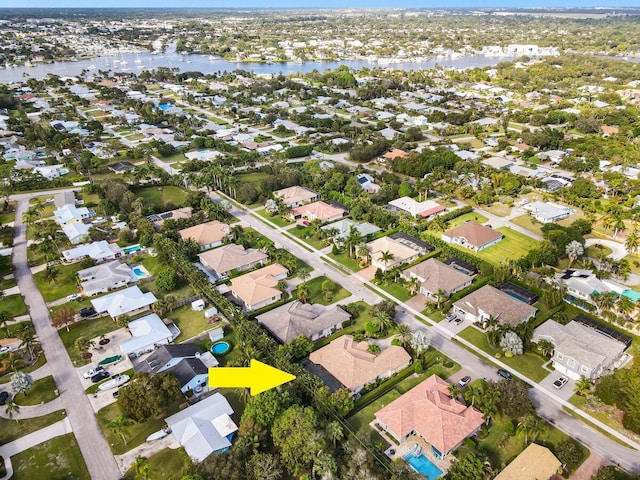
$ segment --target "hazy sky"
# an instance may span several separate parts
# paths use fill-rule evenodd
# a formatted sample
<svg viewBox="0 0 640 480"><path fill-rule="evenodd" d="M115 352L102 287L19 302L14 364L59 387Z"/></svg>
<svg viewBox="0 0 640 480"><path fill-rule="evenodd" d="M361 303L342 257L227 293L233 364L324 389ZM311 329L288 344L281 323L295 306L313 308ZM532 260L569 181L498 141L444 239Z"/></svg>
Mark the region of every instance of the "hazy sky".
<svg viewBox="0 0 640 480"><path fill-rule="evenodd" d="M235 0L231 1L211 0L110 0L102 3L91 0L32 0L28 2L21 0L0 0L0 7L22 7L31 8L54 7L98 7L102 8L131 7L172 7L239 8L281 8L310 7L342 8L351 7L420 7L424 8L435 7L509 7L513 8L524 7L528 8L549 6L560 7L591 7L595 6L612 7L640 7L638 0L295 0Z"/></svg>

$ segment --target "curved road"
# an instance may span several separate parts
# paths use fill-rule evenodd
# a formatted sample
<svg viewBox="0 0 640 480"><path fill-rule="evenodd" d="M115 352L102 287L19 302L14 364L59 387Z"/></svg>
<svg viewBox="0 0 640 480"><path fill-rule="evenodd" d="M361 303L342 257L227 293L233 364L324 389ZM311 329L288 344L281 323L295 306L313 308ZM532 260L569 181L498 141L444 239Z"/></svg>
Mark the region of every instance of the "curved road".
<svg viewBox="0 0 640 480"><path fill-rule="evenodd" d="M86 394L56 330L51 324L48 309L35 283L27 262L27 249L26 226L22 222L22 215L28 208L29 199L36 196L58 193L65 190L49 191L11 196L17 201L15 223L13 262L15 278L27 305L37 334L45 354L70 422L92 480L113 480L121 478L121 473L99 426Z"/></svg>

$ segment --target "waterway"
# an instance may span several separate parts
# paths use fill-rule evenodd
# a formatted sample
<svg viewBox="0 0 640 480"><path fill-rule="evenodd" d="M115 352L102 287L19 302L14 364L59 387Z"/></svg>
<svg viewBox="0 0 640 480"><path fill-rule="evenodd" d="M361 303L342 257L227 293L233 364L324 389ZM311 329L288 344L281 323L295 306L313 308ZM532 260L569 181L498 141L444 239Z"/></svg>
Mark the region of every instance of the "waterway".
<svg viewBox="0 0 640 480"><path fill-rule="evenodd" d="M334 69L341 65L345 65L355 70L374 67L410 70L432 69L437 66L462 69L491 66L503 61L511 61L518 57L509 56L501 57L478 55L455 57L435 58L417 62L397 63L383 63L364 60L349 60L322 62L316 61L301 63L251 63L231 62L220 58L197 54L183 55L173 52L163 54L137 53L121 54L109 57L99 57L85 60L57 62L46 64L36 64L31 67L0 67L0 83L8 83L22 81L28 78L43 78L49 73L61 76L75 76L88 69L88 74L96 73L100 70L111 70L115 72L137 73L159 67L177 68L179 72L197 71L205 74L238 70L252 71L259 74L264 73L275 74L282 73L286 75L297 73L307 73L314 70L322 71Z"/></svg>

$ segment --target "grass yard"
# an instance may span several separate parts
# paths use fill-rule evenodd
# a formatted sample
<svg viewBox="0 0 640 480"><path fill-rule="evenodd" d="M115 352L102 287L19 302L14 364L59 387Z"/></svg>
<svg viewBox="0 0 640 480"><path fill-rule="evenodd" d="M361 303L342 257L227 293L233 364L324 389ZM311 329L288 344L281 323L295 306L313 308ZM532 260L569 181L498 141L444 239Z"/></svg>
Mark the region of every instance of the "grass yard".
<svg viewBox="0 0 640 480"><path fill-rule="evenodd" d="M504 217L510 214L511 210L511 206L497 202L489 206L483 205L483 209L495 215L500 217Z"/></svg>
<svg viewBox="0 0 640 480"><path fill-rule="evenodd" d="M49 376L36 380L31 388L26 393L20 393L15 396L14 399L16 403L22 406L31 406L36 405L54 400L57 396L55 392L57 388L53 378L50 374Z"/></svg>
<svg viewBox="0 0 640 480"><path fill-rule="evenodd" d="M68 265L62 265L56 266L60 273L53 282L45 278L46 271L43 270L33 275L35 281L45 301L50 302L74 293L78 293L77 272L82 269L81 263L75 263Z"/></svg>
<svg viewBox="0 0 640 480"><path fill-rule="evenodd" d="M356 272L362 269L357 261L353 259L349 256L347 252L343 252L336 255L329 253L326 255L344 266L352 272Z"/></svg>
<svg viewBox="0 0 640 480"><path fill-rule="evenodd" d="M268 178L270 176L266 173L262 172L252 172L254 173L249 173L237 175L234 177L241 183L252 183L257 189L261 181Z"/></svg>
<svg viewBox="0 0 640 480"><path fill-rule="evenodd" d="M172 480L182 478L186 467L190 467L187 463L187 457L182 448L176 449L166 448L148 457L150 468L150 478L157 480ZM135 467L131 467L124 476L127 480L136 480L142 478L136 475Z"/></svg>
<svg viewBox="0 0 640 480"><path fill-rule="evenodd" d="M151 275L156 275L164 266L159 261L158 257L154 257L149 255L146 255L142 257L136 257L134 263L142 263L144 267L148 270Z"/></svg>
<svg viewBox="0 0 640 480"><path fill-rule="evenodd" d="M9 202L7 209L0 212L0 224L4 225L14 221L15 217L15 202Z"/></svg>
<svg viewBox="0 0 640 480"><path fill-rule="evenodd" d="M453 219L448 222L448 229L453 228L458 226L468 221L475 221L479 223L484 223L488 221L486 217L478 213L474 212L470 212Z"/></svg>
<svg viewBox="0 0 640 480"><path fill-rule="evenodd" d="M0 418L0 444L6 444L30 433L34 432L59 421L65 417L65 410L59 410L43 416L17 420L13 420Z"/></svg>
<svg viewBox="0 0 640 480"><path fill-rule="evenodd" d="M609 256L612 252L612 249L608 247L603 245L595 244L587 247L586 251L586 255L593 258L598 259L604 256L605 257Z"/></svg>
<svg viewBox="0 0 640 480"><path fill-rule="evenodd" d="M280 215L271 216L264 208L255 212L256 214L274 224L280 227L285 227L292 224L294 222L283 219Z"/></svg>
<svg viewBox="0 0 640 480"><path fill-rule="evenodd" d="M528 230L541 236L543 233L541 228L542 224L534 220L532 216L527 214L521 216L513 218L511 221L512 223Z"/></svg>
<svg viewBox="0 0 640 480"><path fill-rule="evenodd" d="M82 320L69 326L69 331L64 328L57 331L75 367L88 364L91 360L84 360L74 346L76 339L83 336L89 339L105 335L119 328L111 318L107 316L102 318Z"/></svg>
<svg viewBox="0 0 640 480"><path fill-rule="evenodd" d="M356 431L359 438L363 438L371 444L375 445L379 443L385 444L388 443L379 433L369 426L369 423L373 421L375 417L375 413L382 408L401 396L402 395L396 388L395 388L359 411L347 419L347 423Z"/></svg>
<svg viewBox="0 0 640 480"><path fill-rule="evenodd" d="M531 250L537 247L539 242L521 233L505 227L499 227L496 230L502 233L504 237L497 243L475 254L495 265L505 263L505 261L518 259L525 255Z"/></svg>
<svg viewBox="0 0 640 480"><path fill-rule="evenodd" d="M364 331L365 325L373 319L370 306L363 301L358 301L354 303L359 307L360 313L355 320L351 320L352 324L347 326L340 330L339 330L332 335L323 339L317 341L314 346L314 350L326 345L340 336Z"/></svg>
<svg viewBox="0 0 640 480"><path fill-rule="evenodd" d="M53 212L57 209L53 201L47 201L53 199L53 197L49 195L44 195L46 196L41 196L32 198L29 202L29 206L34 206L39 199L43 205L43 209L39 213L39 217L43 219L53 216Z"/></svg>
<svg viewBox="0 0 640 480"><path fill-rule="evenodd" d="M91 480L74 435L71 433L54 438L11 457L14 473L12 480L31 480L39 478L48 479L58 479Z"/></svg>
<svg viewBox="0 0 640 480"><path fill-rule="evenodd" d="M100 199L99 195L95 193L90 193L82 191L78 196L84 203L84 206L89 208L98 206Z"/></svg>
<svg viewBox="0 0 640 480"><path fill-rule="evenodd" d="M334 303L352 295L348 290L337 284L333 293L327 298L322 291L322 283L328 279L324 276L320 276L307 281L307 285L309 289L309 295L307 299L308 303L318 303L322 305L327 305Z"/></svg>
<svg viewBox="0 0 640 480"><path fill-rule="evenodd" d="M172 319L181 332L178 338L177 342L183 342L217 326L217 325L209 323L209 322L204 316L204 312L192 310L190 304L187 304L167 314L166 317Z"/></svg>
<svg viewBox="0 0 640 480"><path fill-rule="evenodd" d="M403 286L395 282L387 283L384 282L376 286L388 293L402 302L404 302L411 298L412 296L408 290Z"/></svg>
<svg viewBox="0 0 640 480"><path fill-rule="evenodd" d="M304 242L315 248L319 250L327 246L327 242L325 240L321 240L316 237L313 232L313 227L309 226L305 227L300 225L296 225L296 226L286 231Z"/></svg>
<svg viewBox="0 0 640 480"><path fill-rule="evenodd" d="M177 208L184 204L186 197L186 192L181 188L173 186L165 186L159 187L155 186L140 189L134 192L136 196L141 197L144 201L146 205L150 206L156 210L161 211L168 207Z"/></svg>
<svg viewBox="0 0 640 480"><path fill-rule="evenodd" d="M12 288L18 285L16 281L15 278L10 278L4 279L6 278L1 278L0 281L0 290L4 290Z"/></svg>
<svg viewBox="0 0 640 480"><path fill-rule="evenodd" d="M185 157L185 155L181 153L176 153L176 154L166 157L161 157L161 160L165 162L166 163L171 164L179 162L183 162L188 161L187 157Z"/></svg>
<svg viewBox="0 0 640 480"><path fill-rule="evenodd" d="M530 352L526 352L522 355L516 356L509 358L502 356L499 360L536 382L539 382L547 376L550 372L543 367L547 360L537 354ZM489 345L486 335L474 327L467 327L458 334L462 338L466 340L492 356L498 353L502 353L502 351L494 348Z"/></svg>
<svg viewBox="0 0 640 480"><path fill-rule="evenodd" d="M6 311L13 317L23 315L27 313L27 308L23 298L21 294L14 294L12 295L5 296L0 299L0 310Z"/></svg>

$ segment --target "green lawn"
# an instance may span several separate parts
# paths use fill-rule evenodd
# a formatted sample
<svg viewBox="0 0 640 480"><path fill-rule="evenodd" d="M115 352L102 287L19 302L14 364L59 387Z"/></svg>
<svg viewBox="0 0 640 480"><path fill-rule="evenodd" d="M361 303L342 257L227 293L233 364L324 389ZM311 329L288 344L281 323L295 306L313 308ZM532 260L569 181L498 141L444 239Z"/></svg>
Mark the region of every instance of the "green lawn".
<svg viewBox="0 0 640 480"><path fill-rule="evenodd" d="M268 178L269 174L262 172L253 172L255 173L250 173L235 175L235 178L241 183L252 183L255 187L259 189L259 185L261 181Z"/></svg>
<svg viewBox="0 0 640 480"><path fill-rule="evenodd" d="M384 283L384 282L376 286L398 299L399 301L404 302L411 298L412 296L408 290L403 286L393 282L389 283Z"/></svg>
<svg viewBox="0 0 640 480"><path fill-rule="evenodd" d="M504 263L509 260L514 260L520 258L539 245L539 242L521 233L505 227L500 227L496 229L504 235L503 239L497 243L475 254L493 264L498 265Z"/></svg>
<svg viewBox="0 0 640 480"><path fill-rule="evenodd" d="M20 393L15 396L14 399L16 403L22 406L31 406L36 405L54 400L57 396L55 392L57 388L52 375L36 380L31 388L26 393Z"/></svg>
<svg viewBox="0 0 640 480"><path fill-rule="evenodd" d="M148 457L150 468L150 478L157 480L173 480L182 478L185 468L191 467L187 463L187 457L182 448L176 449L166 448ZM142 477L136 476L135 467L131 467L127 472L124 478L128 480L136 480Z"/></svg>
<svg viewBox="0 0 640 480"><path fill-rule="evenodd" d="M327 244L326 240L321 240L316 237L313 232L313 227L309 226L305 227L301 225L295 225L297 226L286 231L289 233L317 249L321 249L328 245Z"/></svg>
<svg viewBox="0 0 640 480"><path fill-rule="evenodd" d="M200 334L214 327L204 316L202 311L193 311L189 303L167 314L166 317L172 319L181 332L178 338L178 342L183 342Z"/></svg>
<svg viewBox="0 0 640 480"><path fill-rule="evenodd" d="M357 261L353 259L349 256L347 252L343 252L335 256L333 253L329 253L327 256L331 258L344 266L353 272L356 272L362 269Z"/></svg>
<svg viewBox="0 0 640 480"><path fill-rule="evenodd" d="M15 217L15 202L9 202L9 206L8 206L7 210L2 210L0 213L0 224L4 225L14 221Z"/></svg>
<svg viewBox="0 0 640 480"><path fill-rule="evenodd" d="M14 295L9 295L0 299L0 310L6 311L13 317L23 315L27 313L27 308L24 302L24 300L21 294L12 294Z"/></svg>
<svg viewBox="0 0 640 480"><path fill-rule="evenodd" d="M2 418L0 418L0 444L4 444L15 440L30 433L34 432L59 421L65 417L65 410L59 410L43 416L17 420L13 420Z"/></svg>
<svg viewBox="0 0 640 480"><path fill-rule="evenodd" d="M84 206L89 207L94 207L98 205L100 201L100 199L99 195L95 193L81 192L78 196L84 202Z"/></svg>
<svg viewBox="0 0 640 480"><path fill-rule="evenodd" d="M280 227L285 227L292 224L294 222L283 219L280 215L271 216L264 208L255 212L258 215L263 218Z"/></svg>
<svg viewBox="0 0 640 480"><path fill-rule="evenodd" d="M330 298L325 296L322 291L322 284L325 280L329 280L324 276L320 276L307 281L307 285L309 289L309 295L307 299L308 303L317 303L323 305L328 305L348 297L352 295L350 292L338 284Z"/></svg>
<svg viewBox="0 0 640 480"><path fill-rule="evenodd" d="M178 162L183 162L188 160L183 153L177 153L168 157L160 157L162 158L160 159L166 163L172 164Z"/></svg>
<svg viewBox="0 0 640 480"><path fill-rule="evenodd" d="M34 206L39 199L43 205L43 209L39 213L40 218L47 218L53 216L53 212L57 209L54 202L46 202L54 197L50 195L45 195L41 196L32 198L29 202L29 206Z"/></svg>
<svg viewBox="0 0 640 480"><path fill-rule="evenodd" d="M612 249L606 246L602 245L596 245L598 244L587 247L586 251L586 255L593 258L598 259L604 256L604 257L608 256L612 253Z"/></svg>
<svg viewBox="0 0 640 480"><path fill-rule="evenodd" d="M186 192L181 188L173 186L163 186L161 187L155 186L140 189L134 192L136 196L141 197L144 201L146 205L150 206L156 210L160 211L169 207L174 208L180 207L184 204L186 197Z"/></svg>
<svg viewBox="0 0 640 480"><path fill-rule="evenodd" d="M15 278L10 278L6 279L4 278L0 278L0 290L4 290L12 288L18 285L16 281Z"/></svg>
<svg viewBox="0 0 640 480"><path fill-rule="evenodd" d="M151 275L155 275L165 266L159 262L158 257L154 257L149 255L142 256L141 262ZM137 257L135 263L140 263L140 257Z"/></svg>
<svg viewBox="0 0 640 480"><path fill-rule="evenodd" d="M530 352L526 352L522 355L516 356L509 358L502 356L499 360L536 382L539 382L547 376L550 372L542 367L547 362L543 357L535 353ZM490 346L487 339L486 335L474 327L470 326L461 331L458 335L492 356L501 351Z"/></svg>
<svg viewBox="0 0 640 480"><path fill-rule="evenodd" d="M74 346L75 340L82 336L91 339L113 331L119 328L109 316L96 319L88 319L77 322L69 326L69 331L64 328L58 330L59 335L74 365L79 366L85 365L91 361L82 359L79 353Z"/></svg>
<svg viewBox="0 0 640 480"><path fill-rule="evenodd" d="M543 234L541 227L543 227L541 223L534 220L532 216L527 214L514 218L510 221L514 224L524 228L539 235Z"/></svg>
<svg viewBox="0 0 640 480"><path fill-rule="evenodd" d="M497 216L502 217L509 215L511 211L511 206L497 202L489 206L483 205L483 209Z"/></svg>
<svg viewBox="0 0 640 480"><path fill-rule="evenodd" d="M43 270L33 275L35 281L45 301L50 302L74 293L78 293L78 283L76 273L83 268L80 263L76 263L68 265L59 265L55 267L60 272L53 282L45 278L46 271Z"/></svg>
<svg viewBox="0 0 640 480"><path fill-rule="evenodd" d="M12 480L57 479L89 480L90 477L74 435L72 433L54 438L11 457L14 473Z"/></svg>
<svg viewBox="0 0 640 480"><path fill-rule="evenodd" d="M453 228L458 226L468 221L475 221L479 223L485 223L489 220L484 216L475 212L472 212L465 214L453 219L448 222L448 228Z"/></svg>

